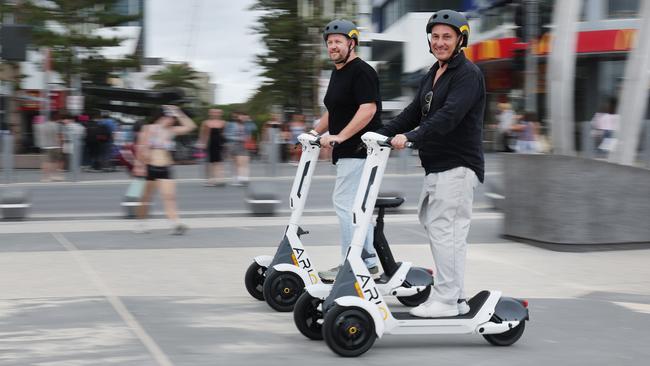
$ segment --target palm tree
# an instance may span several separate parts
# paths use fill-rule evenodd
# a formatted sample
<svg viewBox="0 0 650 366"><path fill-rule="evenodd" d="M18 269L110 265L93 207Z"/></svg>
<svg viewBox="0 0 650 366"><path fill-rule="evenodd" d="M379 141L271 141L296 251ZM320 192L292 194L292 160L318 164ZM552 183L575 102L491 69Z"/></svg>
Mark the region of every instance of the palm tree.
<svg viewBox="0 0 650 366"><path fill-rule="evenodd" d="M185 63L181 64L170 64L165 68L149 76L149 79L155 82L153 89L158 89L181 88L190 91L194 94L200 89L194 82L199 79L197 72Z"/></svg>

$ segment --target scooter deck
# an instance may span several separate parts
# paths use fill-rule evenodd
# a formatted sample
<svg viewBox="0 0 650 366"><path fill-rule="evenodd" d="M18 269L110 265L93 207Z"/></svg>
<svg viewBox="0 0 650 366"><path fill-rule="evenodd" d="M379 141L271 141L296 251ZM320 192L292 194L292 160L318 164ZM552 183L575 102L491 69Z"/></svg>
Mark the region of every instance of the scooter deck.
<svg viewBox="0 0 650 366"><path fill-rule="evenodd" d="M400 320L412 320L435 319L470 319L474 317L479 311L489 297L490 292L485 290L480 292L470 299L468 301L468 305L470 306L470 310L467 314L450 317L426 318L413 316L408 312L393 312L392 314L395 319Z"/></svg>

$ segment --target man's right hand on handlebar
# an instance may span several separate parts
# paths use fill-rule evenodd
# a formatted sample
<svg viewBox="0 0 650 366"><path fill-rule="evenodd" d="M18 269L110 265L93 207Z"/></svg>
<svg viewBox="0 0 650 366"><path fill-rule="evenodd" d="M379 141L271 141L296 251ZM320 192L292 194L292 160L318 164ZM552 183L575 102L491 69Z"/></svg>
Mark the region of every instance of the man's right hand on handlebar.
<svg viewBox="0 0 650 366"><path fill-rule="evenodd" d="M391 141L391 146L392 144L393 148L399 150L403 149L407 147L407 143L409 142L407 138L404 134L398 134L393 137Z"/></svg>

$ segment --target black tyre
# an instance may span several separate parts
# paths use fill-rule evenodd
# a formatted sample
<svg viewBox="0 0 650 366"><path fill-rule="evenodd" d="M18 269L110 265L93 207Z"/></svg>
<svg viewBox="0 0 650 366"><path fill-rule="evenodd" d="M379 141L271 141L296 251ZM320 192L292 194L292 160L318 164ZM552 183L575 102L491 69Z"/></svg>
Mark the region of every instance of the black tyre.
<svg viewBox="0 0 650 366"><path fill-rule="evenodd" d="M265 279L267 267L259 265L257 262L253 262L248 268L245 275L245 285L247 290L251 296L263 302L264 298L263 291L263 286Z"/></svg>
<svg viewBox="0 0 650 366"><path fill-rule="evenodd" d="M503 333L499 334L488 334L483 336L487 341L493 345L498 346L509 346L515 343L522 336L525 329L525 321L522 320L517 326Z"/></svg>
<svg viewBox="0 0 650 366"><path fill-rule="evenodd" d="M323 318L322 309L319 309L324 300L311 296L306 290L298 299L294 307L293 313L295 324L300 332L308 338L314 340L323 340L322 329L322 322Z"/></svg>
<svg viewBox="0 0 650 366"><path fill-rule="evenodd" d="M342 307L338 305L334 305L325 315L323 326L323 336L325 341L332 351L344 357L356 357L361 355L371 348L374 343L377 336L375 330L374 322L371 316L363 309L354 307Z"/></svg>
<svg viewBox="0 0 650 366"><path fill-rule="evenodd" d="M429 298L431 291L432 286L427 286L424 290L416 294L408 296L397 297L397 300L404 305L411 307L415 307L425 302Z"/></svg>
<svg viewBox="0 0 650 366"><path fill-rule="evenodd" d="M277 311L284 312L292 311L296 302L304 290L304 284L301 278L294 273L288 272L270 271L265 279L263 289L264 298L271 307Z"/></svg>

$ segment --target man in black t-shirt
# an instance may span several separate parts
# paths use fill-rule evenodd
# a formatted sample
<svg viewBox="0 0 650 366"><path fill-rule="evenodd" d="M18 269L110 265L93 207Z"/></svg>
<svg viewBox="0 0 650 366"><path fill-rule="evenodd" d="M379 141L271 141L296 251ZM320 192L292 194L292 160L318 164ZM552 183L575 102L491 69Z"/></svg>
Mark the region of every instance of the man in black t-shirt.
<svg viewBox="0 0 650 366"><path fill-rule="evenodd" d="M323 37L327 45L329 57L334 63L335 68L332 73L324 102L327 109L312 133L316 134L329 133L321 138L321 146L329 148L331 143L335 143L332 154L332 160L336 166L337 176L333 196L333 203L339 220L341 235L342 253L343 259L351 242L354 228L352 221L352 206L361 175L366 156L366 150L361 147L361 135L366 132L375 130L381 127L380 115L381 111L381 102L378 77L374 69L356 55L354 48L358 43L359 32L354 24L345 20L334 20L325 27ZM371 274L378 277L377 259L373 244L373 228L370 224L366 238L364 249L373 256L364 260ZM323 280L334 280L340 266L318 273Z"/></svg>

